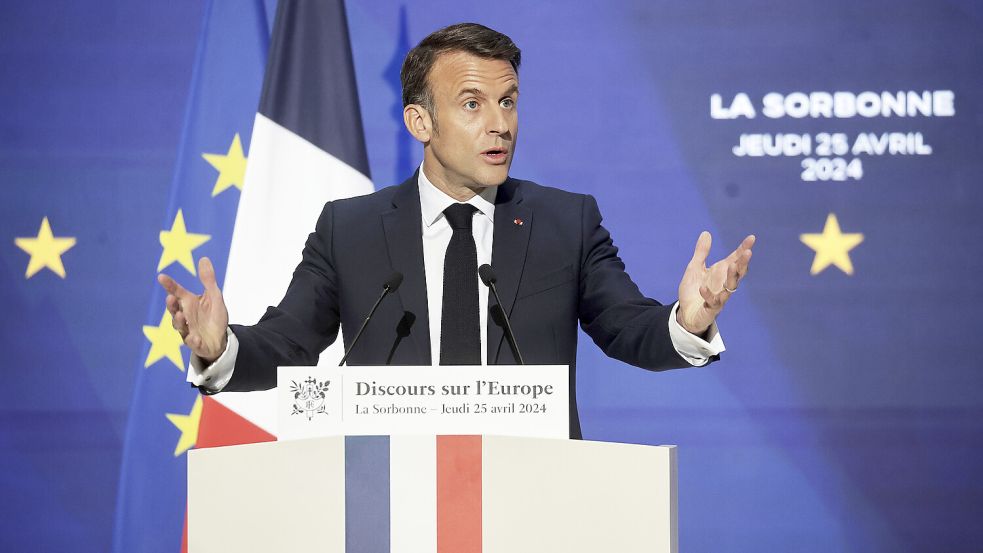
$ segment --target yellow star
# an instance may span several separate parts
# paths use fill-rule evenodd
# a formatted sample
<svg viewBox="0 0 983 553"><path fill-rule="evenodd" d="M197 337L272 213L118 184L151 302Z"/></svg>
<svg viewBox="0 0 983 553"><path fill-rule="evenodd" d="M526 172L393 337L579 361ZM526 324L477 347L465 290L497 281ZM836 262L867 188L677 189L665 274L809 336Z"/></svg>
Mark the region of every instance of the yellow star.
<svg viewBox="0 0 983 553"><path fill-rule="evenodd" d="M192 251L210 239L210 235L202 234L188 233L186 229L182 210L179 209L170 231L161 231L159 236L163 251L157 268L158 272L176 261L188 270L192 275L196 275L196 271Z"/></svg>
<svg viewBox="0 0 983 553"><path fill-rule="evenodd" d="M186 371L181 350L183 341L179 332L172 327L172 315L165 308L159 326L143 325L143 333L152 344L144 366L148 367L165 357L173 363L181 372Z"/></svg>
<svg viewBox="0 0 983 553"><path fill-rule="evenodd" d="M175 448L174 455L176 457L184 453L195 445L197 440L202 409L202 399L200 394L196 399L191 411L188 415L169 413L165 416L181 431L181 435Z"/></svg>
<svg viewBox="0 0 983 553"><path fill-rule="evenodd" d="M818 274L831 264L836 266L848 275L853 275L853 266L849 256L849 251L864 241L864 235L860 233L842 233L835 214L829 213L822 233L806 233L800 235L800 240L816 252L810 271L812 275Z"/></svg>
<svg viewBox="0 0 983 553"><path fill-rule="evenodd" d="M212 198L232 186L234 186L241 191L243 187L244 178L247 159L244 155L239 134L236 133L226 155L207 153L203 153L202 157L219 172L219 174L212 192Z"/></svg>
<svg viewBox="0 0 983 553"><path fill-rule="evenodd" d="M64 253L76 244L76 237L54 237L51 228L48 218L43 217L37 238L20 237L15 239L15 244L31 256L29 263L24 277L29 279L42 269L47 268L62 278L65 278L66 274L61 258Z"/></svg>

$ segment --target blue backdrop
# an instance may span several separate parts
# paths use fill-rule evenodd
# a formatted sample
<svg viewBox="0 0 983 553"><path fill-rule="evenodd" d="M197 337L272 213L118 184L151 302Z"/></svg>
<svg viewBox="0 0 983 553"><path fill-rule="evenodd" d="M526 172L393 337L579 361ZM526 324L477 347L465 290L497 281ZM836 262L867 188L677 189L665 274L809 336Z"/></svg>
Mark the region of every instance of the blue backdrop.
<svg viewBox="0 0 983 553"><path fill-rule="evenodd" d="M713 258L725 256L747 232L759 235L751 272L719 321L728 350L713 367L652 374L607 359L585 338L580 347L579 392L585 438L679 446L680 542L683 551L981 551L983 541L983 384L977 350L982 202L983 8L976 2L714 2L518 3L403 2L349 2L348 17L371 172L377 187L400 182L421 157L399 118L398 65L409 46L437 27L471 19L505 32L522 47L520 139L512 175L595 195L630 271L646 294L670 301L700 230L714 232ZM0 5L0 297L4 387L0 391L0 550L106 551L111 545L125 423L135 380L150 347L142 332L154 283L167 206L203 12L198 2L79 2L48 0ZM796 109L822 109L823 93L863 93L861 112L884 100L880 92L933 92L935 104L910 116L794 117ZM741 134L808 134L809 154L752 157L734 155ZM54 236L76 240L61 256L64 278L53 263L29 276L32 240L42 234L45 217ZM931 154L904 138L894 153L866 154L856 141L892 142L884 133L920 133ZM761 108L767 94L781 94L791 114L770 118ZM743 93L756 116L721 118L738 113Z"/></svg>

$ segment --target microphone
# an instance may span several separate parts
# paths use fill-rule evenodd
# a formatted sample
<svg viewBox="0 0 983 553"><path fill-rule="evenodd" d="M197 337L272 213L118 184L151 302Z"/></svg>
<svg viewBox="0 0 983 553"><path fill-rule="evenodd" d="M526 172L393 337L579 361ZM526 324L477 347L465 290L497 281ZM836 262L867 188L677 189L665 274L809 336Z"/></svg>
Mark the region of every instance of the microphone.
<svg viewBox="0 0 983 553"><path fill-rule="evenodd" d="M512 350L520 365L525 364L517 345L510 323L508 316L505 312L496 287L497 278L493 269L489 264L483 264L478 269L478 273L481 280L485 285L489 287L493 294L497 303L497 311L493 311L493 317L498 324L504 327L506 337Z"/></svg>
<svg viewBox="0 0 983 553"><path fill-rule="evenodd" d="M404 312L403 316L397 324L396 329L396 338L393 343L385 362L386 365L390 365L397 349L403 339L409 336L412 328L415 322L416 316L411 312Z"/></svg>
<svg viewBox="0 0 983 553"><path fill-rule="evenodd" d="M384 298L389 294L396 291L399 287L403 279L403 274L399 272L393 272L383 284L383 291L371 309L354 338L350 346L345 353L339 364L339 367L344 365L353 349L363 333L372 317Z"/></svg>

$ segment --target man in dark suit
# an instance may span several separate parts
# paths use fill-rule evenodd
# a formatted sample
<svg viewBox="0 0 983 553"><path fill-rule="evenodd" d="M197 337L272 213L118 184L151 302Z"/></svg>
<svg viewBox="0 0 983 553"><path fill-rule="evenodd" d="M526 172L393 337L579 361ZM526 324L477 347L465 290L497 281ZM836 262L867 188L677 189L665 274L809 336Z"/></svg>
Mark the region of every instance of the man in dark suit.
<svg viewBox="0 0 983 553"><path fill-rule="evenodd" d="M209 260L202 258L199 273L206 292L196 297L165 275L160 276L173 322L194 354L189 380L207 392L258 390L275 386L277 365L315 365L319 353L334 341L341 325L346 347L389 276L397 271L405 277L395 300L384 302L349 359L350 364L515 364L515 354L505 342L499 319L490 316L488 290L478 284L477 265L490 262L497 272L503 311L510 316L520 349L529 364L569 364L571 435L580 437L575 381L577 322L609 356L653 371L708 363L723 349L714 320L748 269L754 237L750 236L728 257L707 269L705 262L710 246L710 233L702 233L679 287L680 302L669 307L644 297L626 273L593 198L507 177L519 131L517 118L519 50L507 36L477 24L459 24L432 33L408 54L401 73L405 127L425 147L422 168L405 183L365 196L326 203L283 300L253 326L228 325L228 315Z"/></svg>

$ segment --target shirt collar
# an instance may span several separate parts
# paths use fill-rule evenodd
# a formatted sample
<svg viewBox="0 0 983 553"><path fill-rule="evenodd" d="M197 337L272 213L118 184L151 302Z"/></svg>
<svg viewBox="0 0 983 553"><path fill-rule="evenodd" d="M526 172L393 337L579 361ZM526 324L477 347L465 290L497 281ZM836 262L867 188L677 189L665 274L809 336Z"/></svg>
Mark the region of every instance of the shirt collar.
<svg viewBox="0 0 983 553"><path fill-rule="evenodd" d="M421 205L421 210L424 224L428 227L432 225L443 215L443 211L452 204L459 202L436 187L427 177L421 164L419 171L418 183ZM493 222L495 207L494 201L497 193L497 187L490 186L483 189L481 193L474 196L465 202L475 207L481 213Z"/></svg>

